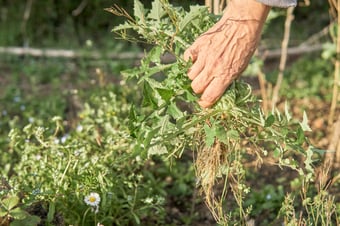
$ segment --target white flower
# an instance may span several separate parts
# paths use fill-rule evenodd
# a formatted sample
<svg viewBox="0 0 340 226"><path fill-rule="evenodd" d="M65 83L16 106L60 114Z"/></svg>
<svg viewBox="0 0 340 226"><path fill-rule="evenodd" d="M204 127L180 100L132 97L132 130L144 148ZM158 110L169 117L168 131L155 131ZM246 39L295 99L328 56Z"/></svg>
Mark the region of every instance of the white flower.
<svg viewBox="0 0 340 226"><path fill-rule="evenodd" d="M81 132L83 130L83 126L82 125L78 125L76 128L77 133L78 132Z"/></svg>
<svg viewBox="0 0 340 226"><path fill-rule="evenodd" d="M100 198L99 194L94 192L92 192L84 198L85 203L90 206L94 207L98 207L101 199Z"/></svg>
<svg viewBox="0 0 340 226"><path fill-rule="evenodd" d="M148 197L143 201L147 204L151 204L153 202L153 198L152 197Z"/></svg>

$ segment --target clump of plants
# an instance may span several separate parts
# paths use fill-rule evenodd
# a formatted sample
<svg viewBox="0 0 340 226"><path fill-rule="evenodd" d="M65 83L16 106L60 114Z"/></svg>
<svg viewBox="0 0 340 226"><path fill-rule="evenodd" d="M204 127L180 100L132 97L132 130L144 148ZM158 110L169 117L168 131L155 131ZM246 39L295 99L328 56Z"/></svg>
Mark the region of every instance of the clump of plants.
<svg viewBox="0 0 340 226"><path fill-rule="evenodd" d="M141 61L139 66L123 72L126 79L136 81L142 93L143 98L131 106L129 116L129 127L130 135L135 138L136 144L133 150L145 156L162 155L166 160L181 156L184 151L194 150L197 182L203 193L206 203L217 222L223 224L246 223L252 210L252 206L244 207L245 197L253 189L247 185L245 162L247 157L252 156L259 165L265 163L289 168L296 172L301 183L300 185L305 194L314 178L314 170L313 165L317 158L317 152L322 152L311 145L305 135L305 131L311 131L306 114L299 120L293 119L289 112L289 107L287 103L283 113L275 109L268 113L264 113L261 108L260 101L252 93L250 85L241 81L235 81L216 105L209 109L201 109L196 102L198 97L192 94L189 81L186 74L191 63L183 61L182 56L184 51L196 38L216 22L217 18L208 13L206 7L196 6L191 6L188 12L179 7L174 7L165 0L154 0L150 10L144 8L140 1L135 0L133 16L129 15L124 9L116 5L106 10L116 15L125 17L127 21L112 30L125 40L147 44L151 47L145 52L145 56ZM283 204L280 217L288 224L295 221L297 216L287 209L294 210L294 206L289 193ZM332 217L327 218L327 213L320 209L319 218L308 217L310 212L300 218L300 222L311 224L334 220ZM313 203L309 202L310 197L304 196L302 206L306 208L315 205L322 205L322 202ZM235 202L238 208L231 210L226 208L228 202ZM169 62L165 59L170 55L175 59ZM329 208L334 209L334 203L330 203Z"/></svg>
<svg viewBox="0 0 340 226"><path fill-rule="evenodd" d="M17 128L12 129L9 135L10 142L9 147L11 153L16 153L20 156L17 162L12 163L8 177L4 175L3 182L9 185L4 189L0 189L0 217L6 217L7 222L18 221L26 225L35 225L39 222L43 225L62 225L66 224L85 225L95 225L100 224L109 225L148 224L153 221L161 225L164 219L164 185L147 174L148 163L139 155L133 152L135 142L129 134L128 125L128 120L125 116L129 111L129 106L124 99L119 98L108 88L103 87L104 93L93 95L80 113L77 125L74 129L65 128L61 117L52 117L50 127L39 126L33 122L21 129Z"/></svg>

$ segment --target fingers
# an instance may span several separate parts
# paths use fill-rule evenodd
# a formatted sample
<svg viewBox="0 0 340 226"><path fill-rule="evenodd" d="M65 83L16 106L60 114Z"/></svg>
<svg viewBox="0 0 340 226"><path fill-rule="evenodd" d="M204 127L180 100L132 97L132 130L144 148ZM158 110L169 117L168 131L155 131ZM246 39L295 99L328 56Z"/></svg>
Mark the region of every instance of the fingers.
<svg viewBox="0 0 340 226"><path fill-rule="evenodd" d="M195 62L197 59L198 55L198 51L192 46L193 47L189 47L184 53L184 56L183 57L185 61L189 61L191 58L192 62Z"/></svg>
<svg viewBox="0 0 340 226"><path fill-rule="evenodd" d="M201 57L200 56L197 60L192 66L189 70L187 74L189 78L189 79L193 80L196 79L196 78L202 71L205 67L205 58Z"/></svg>
<svg viewBox="0 0 340 226"><path fill-rule="evenodd" d="M194 79L191 84L191 86L193 90L196 94L200 94L203 93L206 88L212 80L213 78L212 74L209 69L205 68L194 78Z"/></svg>
<svg viewBox="0 0 340 226"><path fill-rule="evenodd" d="M215 77L205 89L199 101L198 100L199 105L203 108L208 108L212 106L224 93L227 88L232 82L234 80L230 79L232 78L226 79L219 77Z"/></svg>

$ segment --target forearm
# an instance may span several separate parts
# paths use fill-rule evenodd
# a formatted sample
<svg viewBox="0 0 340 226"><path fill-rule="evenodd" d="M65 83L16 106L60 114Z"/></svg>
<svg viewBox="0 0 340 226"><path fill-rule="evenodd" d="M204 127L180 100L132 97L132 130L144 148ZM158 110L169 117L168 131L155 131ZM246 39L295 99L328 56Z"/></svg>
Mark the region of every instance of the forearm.
<svg viewBox="0 0 340 226"><path fill-rule="evenodd" d="M223 18L222 16L222 21L227 19L234 20L240 20L238 21L246 20L250 20L257 21L261 23L264 23L266 19L271 7L267 5L265 5L254 0L230 0L225 12Z"/></svg>
<svg viewBox="0 0 340 226"><path fill-rule="evenodd" d="M297 0L256 0L256 1L264 4L269 6L285 8L290 7L295 7L297 4Z"/></svg>

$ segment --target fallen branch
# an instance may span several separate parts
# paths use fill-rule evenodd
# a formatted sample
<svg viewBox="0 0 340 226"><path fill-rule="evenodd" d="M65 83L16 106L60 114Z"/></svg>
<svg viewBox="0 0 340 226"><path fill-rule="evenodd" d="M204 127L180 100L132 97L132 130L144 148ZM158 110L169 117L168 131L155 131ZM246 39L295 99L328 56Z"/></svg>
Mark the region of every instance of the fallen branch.
<svg viewBox="0 0 340 226"><path fill-rule="evenodd" d="M291 47L287 49L287 55L290 56L297 56L302 55L308 53L317 52L322 50L323 49L322 44L317 44L313 45L306 45L294 47ZM267 50L261 51L259 55L260 55L261 59L265 59L266 60L280 58L282 53L282 50L280 49L277 49L273 50Z"/></svg>
<svg viewBox="0 0 340 226"><path fill-rule="evenodd" d="M107 54L103 52L95 51L72 50L58 49L44 49L32 48L10 47L0 47L0 54L5 54L21 56L45 57L52 58L71 58L69 59L81 58L100 59L107 58L115 60L140 59L145 55L142 53L134 53L130 52L120 53L116 53L112 52Z"/></svg>
<svg viewBox="0 0 340 226"><path fill-rule="evenodd" d="M45 57L50 58L68 58L72 59L81 58L87 58L96 60L103 59L107 58L113 60L137 60L143 58L144 54L140 52L139 53L127 52L120 52L122 53L112 52L108 53L97 51L72 50L60 49L46 49L15 47L0 47L0 54L14 55L21 56ZM297 56L302 55L308 53L320 51L323 49L321 44L310 46L301 46L288 48L287 53L290 56ZM259 55L261 59L266 59L266 60L279 58L281 55L281 49L277 49L271 50L260 51Z"/></svg>

